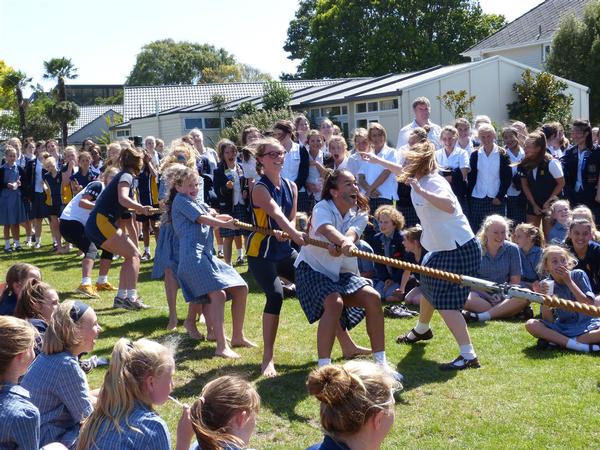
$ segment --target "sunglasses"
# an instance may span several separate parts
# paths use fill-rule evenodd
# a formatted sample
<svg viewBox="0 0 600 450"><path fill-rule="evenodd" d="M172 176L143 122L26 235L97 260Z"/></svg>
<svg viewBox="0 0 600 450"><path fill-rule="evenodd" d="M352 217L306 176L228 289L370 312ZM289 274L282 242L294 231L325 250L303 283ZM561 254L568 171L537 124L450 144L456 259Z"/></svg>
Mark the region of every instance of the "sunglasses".
<svg viewBox="0 0 600 450"><path fill-rule="evenodd" d="M266 153L262 156L266 156L272 159L276 159L284 156L285 152L277 151L273 151L271 152Z"/></svg>

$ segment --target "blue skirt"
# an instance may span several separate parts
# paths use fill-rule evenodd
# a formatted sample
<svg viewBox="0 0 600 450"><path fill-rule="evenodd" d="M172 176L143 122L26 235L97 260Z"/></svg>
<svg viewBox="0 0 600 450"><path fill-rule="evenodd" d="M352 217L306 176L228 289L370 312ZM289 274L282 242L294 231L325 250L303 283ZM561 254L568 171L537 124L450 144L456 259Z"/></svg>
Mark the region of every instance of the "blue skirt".
<svg viewBox="0 0 600 450"><path fill-rule="evenodd" d="M336 292L343 296L352 294L366 286L371 286L370 281L355 274L347 272L341 273L338 281L334 282L325 275L312 269L307 263L301 262L296 269L296 293L302 308L308 320L311 324L319 320L324 312L323 303L326 297L331 294ZM365 312L363 308L353 307L345 307L340 318L340 323L343 329L350 329L357 325L365 316Z"/></svg>
<svg viewBox="0 0 600 450"><path fill-rule="evenodd" d="M153 268L151 275L152 279L162 279L167 268L171 269L174 275L177 274L179 258L179 241L174 233L172 223L170 222L163 222L160 227L160 231L155 253Z"/></svg>
<svg viewBox="0 0 600 450"><path fill-rule="evenodd" d="M246 205L238 204L233 207L231 215L233 218L246 223L250 222L249 215ZM241 236L247 234L245 230L237 229L233 230L225 228L219 228L221 237L230 237Z"/></svg>
<svg viewBox="0 0 600 450"><path fill-rule="evenodd" d="M428 267L462 275L475 276L479 268L481 259L481 248L479 243L475 237L461 246L453 250L427 253L423 259L422 265ZM466 302L470 289L467 287L461 287L460 285L421 274L420 279L420 286L422 293L429 302L436 310L461 310Z"/></svg>
<svg viewBox="0 0 600 450"><path fill-rule="evenodd" d="M558 321L550 322L546 320L541 320L541 322L549 328L569 338L575 338L579 336L590 332L600 328L600 318L592 318L589 320L584 320L568 323Z"/></svg>

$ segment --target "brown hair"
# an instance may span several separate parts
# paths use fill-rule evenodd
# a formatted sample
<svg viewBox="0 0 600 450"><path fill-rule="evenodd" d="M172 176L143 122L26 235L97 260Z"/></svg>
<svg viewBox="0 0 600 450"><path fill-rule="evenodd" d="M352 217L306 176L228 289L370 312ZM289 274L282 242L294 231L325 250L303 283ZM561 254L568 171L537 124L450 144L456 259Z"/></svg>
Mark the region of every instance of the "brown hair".
<svg viewBox="0 0 600 450"><path fill-rule="evenodd" d="M81 151L78 156L78 160L80 163L83 158L87 158L91 161L90 162L92 161L92 157L90 152L86 151Z"/></svg>
<svg viewBox="0 0 600 450"><path fill-rule="evenodd" d="M35 266L28 263L24 263L20 262L22 263L17 263L11 266L6 273L6 282L5 291L12 292L14 293L13 286L16 283L22 283L30 277L30 273L35 270L40 270Z"/></svg>
<svg viewBox="0 0 600 450"><path fill-rule="evenodd" d="M353 177L355 176L349 171L345 169L339 170L340 169L333 170L329 169L324 178L322 193L322 199L327 200L333 200L331 193L331 189L338 189L339 179L340 175L348 176L349 175ZM369 209L369 202L367 198L359 192L357 194L357 206L359 211L363 211L368 213Z"/></svg>
<svg viewBox="0 0 600 450"><path fill-rule="evenodd" d="M418 242L420 246L420 241L422 233L422 228L419 224L415 226L411 227L404 230L404 237L409 240Z"/></svg>
<svg viewBox="0 0 600 450"><path fill-rule="evenodd" d="M243 412L258 414L260 407L260 397L256 390L250 383L238 376L223 376L208 382L202 390L200 398L193 403L190 410L191 421L199 446L203 450L219 450L230 444L241 447L245 447L245 443L239 438L231 434L227 428L228 423L236 413Z"/></svg>
<svg viewBox="0 0 600 450"><path fill-rule="evenodd" d="M267 147L274 146L278 148L283 149L281 143L276 139L272 137L268 137L260 140L253 144L248 148L253 154L256 158L261 157L265 155ZM256 159L256 168L258 174L262 174L262 164Z"/></svg>
<svg viewBox="0 0 600 450"><path fill-rule="evenodd" d="M292 139L294 138L294 134L295 128L293 124L290 120L278 120L273 126L273 130L277 129L278 130L282 131L285 133L290 135Z"/></svg>
<svg viewBox="0 0 600 450"><path fill-rule="evenodd" d="M532 170L538 167L540 163L544 162L548 162L552 159L551 155L547 153L547 144L546 137L543 132L539 131L536 131L529 133L525 141L525 146L529 141L538 149L536 154L531 157L526 157L521 161L520 166L527 170Z"/></svg>
<svg viewBox="0 0 600 450"><path fill-rule="evenodd" d="M18 318L10 316L0 316L0 341L3 345L0 345L0 378L4 375L12 361L16 356L33 348L35 343L35 339L38 333L28 322Z"/></svg>
<svg viewBox="0 0 600 450"><path fill-rule="evenodd" d="M390 205L383 205L378 207L374 214L375 219L379 221L380 217L383 215L387 215L392 222L397 230L403 230L405 223L405 219L402 213L395 208L394 206Z"/></svg>
<svg viewBox="0 0 600 450"><path fill-rule="evenodd" d="M30 319L32 318L45 320L41 313L41 304L47 302L46 298L49 292L55 290L49 284L31 277L25 281L18 299L17 302L14 315L19 318L24 319Z"/></svg>
<svg viewBox="0 0 600 450"><path fill-rule="evenodd" d="M142 151L132 147L123 148L120 154L119 159L119 163L121 170L131 172L138 176L142 169L144 161L142 156L144 156Z"/></svg>
<svg viewBox="0 0 600 450"><path fill-rule="evenodd" d="M528 223L521 223L515 227L513 235L513 241L515 232L520 231L527 235L532 241L534 246L543 247L545 244L545 240L544 235L540 229L540 228Z"/></svg>
<svg viewBox="0 0 600 450"><path fill-rule="evenodd" d="M254 126L250 125L252 126L246 126L242 131L240 138L241 145L243 146L247 145L247 139L248 135L255 132L260 134L262 137L262 134L258 128Z"/></svg>
<svg viewBox="0 0 600 450"><path fill-rule="evenodd" d="M321 425L327 433L337 438L358 432L369 419L379 411L388 411L394 407L393 392L401 386L380 366L374 363L365 361L350 361L342 366L336 365L328 365L312 371L308 377L307 384L309 393L317 398L321 402L320 413Z"/></svg>
<svg viewBox="0 0 600 450"><path fill-rule="evenodd" d="M377 131L382 132L387 142L387 133L384 127L379 123L375 122L371 122L368 127L368 140L371 141L373 132Z"/></svg>
<svg viewBox="0 0 600 450"><path fill-rule="evenodd" d="M229 147L232 147L234 150L234 154L238 155L237 154L237 148L236 146L231 140L227 139L221 139L217 144L217 150L218 156L220 161L224 161L224 154L225 150Z"/></svg>
<svg viewBox="0 0 600 450"><path fill-rule="evenodd" d="M404 167L399 177L400 181L404 182L409 178L420 178L436 171L437 171L438 167L435 156L435 147L430 141L424 141L411 146L405 153L406 158Z"/></svg>

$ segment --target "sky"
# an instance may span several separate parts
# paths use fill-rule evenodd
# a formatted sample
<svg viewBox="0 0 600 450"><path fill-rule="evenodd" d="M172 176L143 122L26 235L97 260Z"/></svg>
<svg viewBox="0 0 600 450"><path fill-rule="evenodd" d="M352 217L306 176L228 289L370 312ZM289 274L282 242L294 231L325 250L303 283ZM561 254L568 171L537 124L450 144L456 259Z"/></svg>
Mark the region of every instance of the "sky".
<svg viewBox="0 0 600 450"><path fill-rule="evenodd" d="M287 28L298 6L298 0L49 0L0 0L0 58L14 68L23 71L37 82L49 88L54 83L42 79L44 61L56 57L69 57L78 69L78 78L70 83L85 84L123 84L134 64L136 56L144 45L155 40L169 38L209 44L226 49L240 62L248 64L277 77L283 72L294 73L298 62L288 59L283 47L287 34ZM510 21L539 4L542 0L479 0L484 12L502 14Z"/></svg>

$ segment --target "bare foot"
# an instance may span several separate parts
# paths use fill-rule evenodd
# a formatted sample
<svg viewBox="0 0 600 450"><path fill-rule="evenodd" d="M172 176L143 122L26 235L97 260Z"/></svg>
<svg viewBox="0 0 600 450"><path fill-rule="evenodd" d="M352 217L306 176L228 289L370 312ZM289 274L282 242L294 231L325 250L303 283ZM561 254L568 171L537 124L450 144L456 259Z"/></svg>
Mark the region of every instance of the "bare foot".
<svg viewBox="0 0 600 450"><path fill-rule="evenodd" d="M215 356L219 356L219 357L235 359L240 358L240 355L238 354L230 348L228 347L227 347L221 351L217 350L215 353Z"/></svg>
<svg viewBox="0 0 600 450"><path fill-rule="evenodd" d="M184 326L190 338L197 340L204 340L205 338L199 331L196 326L195 323L189 323L188 321L184 321Z"/></svg>
<svg viewBox="0 0 600 450"><path fill-rule="evenodd" d="M244 337L240 338L242 339L236 339L232 338L231 342L231 346L235 348L236 347L256 348L257 344L254 343Z"/></svg>
<svg viewBox="0 0 600 450"><path fill-rule="evenodd" d="M347 360L354 359L361 356L370 355L373 351L369 348L359 346L355 346L355 347L351 349L351 351L343 353L343 358Z"/></svg>
<svg viewBox="0 0 600 450"><path fill-rule="evenodd" d="M178 324L178 321L176 317L174 318L169 318L169 321L167 326L167 330L171 331L176 329Z"/></svg>
<svg viewBox="0 0 600 450"><path fill-rule="evenodd" d="M264 361L261 367L261 371L263 376L269 378L271 378L277 376L277 372L276 372L273 360L271 360L265 365Z"/></svg>

